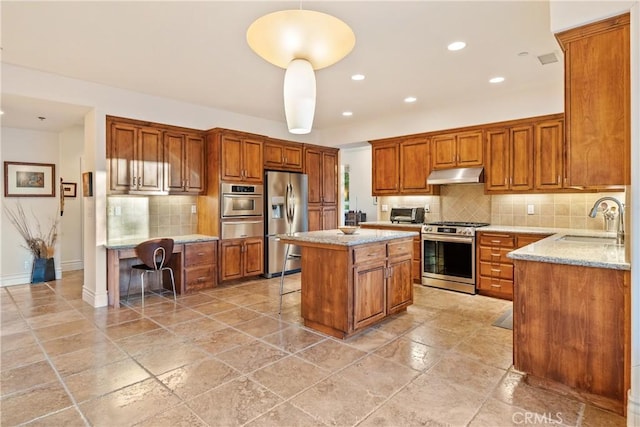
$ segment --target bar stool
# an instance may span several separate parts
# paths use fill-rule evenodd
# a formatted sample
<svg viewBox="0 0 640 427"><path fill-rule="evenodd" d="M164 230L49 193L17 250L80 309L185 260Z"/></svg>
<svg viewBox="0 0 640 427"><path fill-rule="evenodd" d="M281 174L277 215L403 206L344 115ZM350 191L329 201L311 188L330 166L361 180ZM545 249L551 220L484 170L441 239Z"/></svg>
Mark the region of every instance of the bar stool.
<svg viewBox="0 0 640 427"><path fill-rule="evenodd" d="M284 281L287 261L291 259L296 259L300 257L296 255L290 254L290 247L291 245L287 243L285 246L285 253L283 261L282 270L280 279L279 306L278 314L280 315L282 310L282 302L283 296L291 293L300 292L302 289L297 289L286 292L284 292Z"/></svg>
<svg viewBox="0 0 640 427"><path fill-rule="evenodd" d="M169 271L172 286L174 301L177 301L174 274L172 268L168 266L173 252L174 244L174 240L170 238L159 238L143 242L137 245L134 250L136 255L142 262L142 264L133 265L127 290L127 300L128 302L131 282L131 277L133 274L133 270L140 270L141 285L142 293L142 307L144 307L144 288L145 290L144 277L146 273L160 273L160 284L163 285L163 271Z"/></svg>

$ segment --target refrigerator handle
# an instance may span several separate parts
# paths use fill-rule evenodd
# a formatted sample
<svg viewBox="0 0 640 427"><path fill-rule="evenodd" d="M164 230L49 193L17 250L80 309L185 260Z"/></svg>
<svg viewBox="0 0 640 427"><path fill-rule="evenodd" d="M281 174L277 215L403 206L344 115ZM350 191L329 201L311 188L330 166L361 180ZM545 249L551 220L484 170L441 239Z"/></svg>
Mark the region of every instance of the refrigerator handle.
<svg viewBox="0 0 640 427"><path fill-rule="evenodd" d="M286 184L285 197L285 212L287 223L287 225L290 225L290 210L289 206L290 190L290 184L288 183Z"/></svg>
<svg viewBox="0 0 640 427"><path fill-rule="evenodd" d="M289 199L287 203L288 205L288 221L290 224L293 222L295 213L295 197L296 197L294 193L293 187L290 183L289 186Z"/></svg>

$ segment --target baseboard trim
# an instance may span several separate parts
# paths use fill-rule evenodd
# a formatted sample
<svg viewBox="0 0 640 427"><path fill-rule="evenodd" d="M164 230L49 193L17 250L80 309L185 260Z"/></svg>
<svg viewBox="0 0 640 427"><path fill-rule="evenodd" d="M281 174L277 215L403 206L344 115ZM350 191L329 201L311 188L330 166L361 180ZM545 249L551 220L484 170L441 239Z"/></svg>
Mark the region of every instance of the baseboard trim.
<svg viewBox="0 0 640 427"><path fill-rule="evenodd" d="M640 396L633 396L631 388L628 392L627 407L627 426L640 426Z"/></svg>
<svg viewBox="0 0 640 427"><path fill-rule="evenodd" d="M83 301L87 302L89 304L94 308L107 306L108 302L107 293L105 292L102 294L97 294L93 291L89 289L85 286L83 286L82 297Z"/></svg>
<svg viewBox="0 0 640 427"><path fill-rule="evenodd" d="M62 264L61 266L62 272L68 271L72 271L81 270L84 268L82 260L74 260L72 261L65 261L60 264Z"/></svg>

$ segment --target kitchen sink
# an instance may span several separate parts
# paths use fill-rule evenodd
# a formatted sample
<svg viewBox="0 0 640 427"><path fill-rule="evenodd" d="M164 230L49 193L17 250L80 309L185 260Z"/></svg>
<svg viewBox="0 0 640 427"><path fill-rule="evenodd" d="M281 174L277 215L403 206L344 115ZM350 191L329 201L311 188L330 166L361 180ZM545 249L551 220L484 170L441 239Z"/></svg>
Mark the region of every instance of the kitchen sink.
<svg viewBox="0 0 640 427"><path fill-rule="evenodd" d="M564 235L557 239L557 241L561 241L575 243L585 243L608 244L616 244L616 237L600 236L576 235Z"/></svg>

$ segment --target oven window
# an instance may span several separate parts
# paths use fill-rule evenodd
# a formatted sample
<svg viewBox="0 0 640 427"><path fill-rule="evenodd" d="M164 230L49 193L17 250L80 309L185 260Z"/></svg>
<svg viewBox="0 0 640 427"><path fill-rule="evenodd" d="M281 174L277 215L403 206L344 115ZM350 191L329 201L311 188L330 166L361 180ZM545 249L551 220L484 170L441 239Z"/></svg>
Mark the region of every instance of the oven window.
<svg viewBox="0 0 640 427"><path fill-rule="evenodd" d="M473 279L473 244L467 243L441 242L437 241L423 240L424 273L436 274L444 276Z"/></svg>
<svg viewBox="0 0 640 427"><path fill-rule="evenodd" d="M232 200L231 198L232 206L232 210L235 211L254 211L255 209L255 200L253 199L245 198L247 199L237 198L233 198Z"/></svg>

